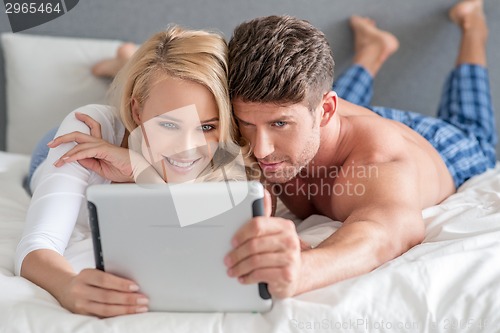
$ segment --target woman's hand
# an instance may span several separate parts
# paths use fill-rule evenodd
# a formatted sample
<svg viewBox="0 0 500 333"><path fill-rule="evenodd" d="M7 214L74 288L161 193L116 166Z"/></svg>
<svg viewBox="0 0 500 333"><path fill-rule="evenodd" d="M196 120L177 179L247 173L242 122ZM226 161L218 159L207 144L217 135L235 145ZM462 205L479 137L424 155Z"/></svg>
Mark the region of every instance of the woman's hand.
<svg viewBox="0 0 500 333"><path fill-rule="evenodd" d="M75 113L76 118L86 124L90 129L90 135L79 132L74 132L63 135L56 138L47 145L52 149L64 143L77 142L77 145L62 156L54 165L59 167L65 164L77 161L84 167L95 172L105 178L115 182L134 182L133 167L131 161L129 149L116 146L102 139L101 127L99 123L89 116L81 113Z"/></svg>
<svg viewBox="0 0 500 333"><path fill-rule="evenodd" d="M75 275L63 289L58 300L63 307L75 313L89 315L94 315L100 317L111 317L126 314L141 313L149 311L147 306L149 302L146 296L138 292L139 288L134 282L96 269L84 269L79 274Z"/></svg>

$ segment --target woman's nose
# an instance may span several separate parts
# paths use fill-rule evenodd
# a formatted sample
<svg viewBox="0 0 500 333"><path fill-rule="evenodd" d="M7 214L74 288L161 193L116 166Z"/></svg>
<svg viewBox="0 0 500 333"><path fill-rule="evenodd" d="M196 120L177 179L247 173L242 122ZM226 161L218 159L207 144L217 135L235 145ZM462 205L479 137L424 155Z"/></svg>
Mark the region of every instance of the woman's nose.
<svg viewBox="0 0 500 333"><path fill-rule="evenodd" d="M203 133L190 131L184 131L178 135L175 139L174 146L174 154L191 154L201 147L207 147L207 142Z"/></svg>

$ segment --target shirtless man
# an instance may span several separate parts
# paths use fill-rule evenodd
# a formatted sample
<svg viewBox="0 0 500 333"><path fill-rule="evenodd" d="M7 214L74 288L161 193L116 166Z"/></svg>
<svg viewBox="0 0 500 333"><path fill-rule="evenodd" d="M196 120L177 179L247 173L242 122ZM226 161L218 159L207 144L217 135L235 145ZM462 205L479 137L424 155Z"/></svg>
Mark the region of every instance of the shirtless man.
<svg viewBox="0 0 500 333"><path fill-rule="evenodd" d="M271 192L280 198L291 211L301 218L317 213L344 222L342 227L314 249L309 249L299 239L293 222L279 217L261 217L253 219L236 234L233 241L234 249L225 258L228 274L243 283L267 282L273 297L289 297L368 272L403 253L423 240L425 229L421 213L422 209L439 203L453 193L464 181L494 166L496 162L495 146L497 139L486 68L486 43L488 33L482 0L463 0L450 10L450 18L463 32L455 67L445 84L437 118L386 108L369 106L373 91L372 82L383 64L399 47L396 37L377 28L372 20L356 16L350 18L355 37L354 65L336 81L332 92L333 62L330 48L323 34L308 23L289 17L271 17L256 19L237 27L230 43L230 87L234 111L241 133L249 142ZM135 50L135 44L123 44L115 58L97 64L92 70L98 76L114 76Z"/></svg>
<svg viewBox="0 0 500 333"><path fill-rule="evenodd" d="M450 17L462 29L462 40L455 68L449 77L437 119L422 116L414 113L375 107L369 109L349 102L365 105L368 93L352 93L364 84L358 79L339 87L339 97L331 89L333 78L333 61L330 48L323 34L308 23L291 17L272 16L252 20L237 27L229 44L230 88L234 111L242 136L248 140L270 189L298 217L305 218L312 214L320 214L343 222L343 226L315 248L303 251L293 222L279 217L256 217L237 232L232 243L234 248L225 258L228 274L243 283L267 282L272 295L278 298L292 296L368 272L405 252L424 240L425 230L422 209L439 203L452 194L465 180L494 166L496 137L487 76L485 48L488 33L481 0L466 0L451 8ZM351 21L356 40L355 67L351 70L371 80L385 60L399 46L395 37L378 29L369 19L354 16ZM481 89L471 89L467 82L472 85Z"/></svg>

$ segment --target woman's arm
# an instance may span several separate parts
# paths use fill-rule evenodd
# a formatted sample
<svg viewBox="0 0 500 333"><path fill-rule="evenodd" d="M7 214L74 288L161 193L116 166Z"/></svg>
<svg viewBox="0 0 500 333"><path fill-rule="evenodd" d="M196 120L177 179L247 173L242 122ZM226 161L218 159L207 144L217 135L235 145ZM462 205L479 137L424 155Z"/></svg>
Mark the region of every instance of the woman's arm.
<svg viewBox="0 0 500 333"><path fill-rule="evenodd" d="M33 197L28 210L24 232L16 252L16 272L49 292L66 308L77 313L110 316L133 312L140 312L146 310L142 303L146 303L145 296L132 291L137 289L132 281L124 280L94 269L86 270L79 273L74 272L70 264L63 256L74 228L85 199L85 190L91 184L102 183L106 181L77 163L70 163L58 169L52 164L76 144L68 143L51 150L45 162L41 165L33 193ZM100 120L103 125L103 137L112 142L116 142L117 135L114 130L113 117L109 108L102 106L87 106L78 110L90 114ZM76 130L89 133L89 128L71 113L65 118L58 131L59 135Z"/></svg>
<svg viewBox="0 0 500 333"><path fill-rule="evenodd" d="M30 252L23 260L21 275L46 290L54 296L64 308L79 314L94 315L100 317L108 317L126 314L147 312L148 299L143 295L138 293L139 287L133 282L96 269L84 269L78 274L74 272L71 266L63 256L53 250L45 249L41 249Z"/></svg>
<svg viewBox="0 0 500 333"><path fill-rule="evenodd" d="M90 116L85 114L75 113L76 118L87 125L90 130L90 135L85 133L75 131L58 137L49 143L49 147L54 148L65 143L75 142L78 144L68 151L57 160L54 165L60 167L68 163L77 162L86 168L113 182L159 183L165 182L152 166L146 160L142 155L132 150L111 144L102 138L101 124Z"/></svg>

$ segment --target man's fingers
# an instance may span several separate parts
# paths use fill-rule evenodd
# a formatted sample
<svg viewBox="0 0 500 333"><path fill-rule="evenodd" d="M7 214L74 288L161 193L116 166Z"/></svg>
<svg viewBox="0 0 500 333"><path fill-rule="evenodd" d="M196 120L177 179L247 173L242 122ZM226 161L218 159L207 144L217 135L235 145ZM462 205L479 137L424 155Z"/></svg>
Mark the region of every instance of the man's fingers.
<svg viewBox="0 0 500 333"><path fill-rule="evenodd" d="M302 251L304 251L312 249L312 246L310 244L299 238L300 242L300 247Z"/></svg>
<svg viewBox="0 0 500 333"><path fill-rule="evenodd" d="M252 273L253 271L262 269L271 268L275 268L282 267L291 263L293 260L292 256L285 253L264 253L262 254L258 254L247 257L234 266L228 269L228 275L232 277L238 277L247 275Z"/></svg>
<svg viewBox="0 0 500 333"><path fill-rule="evenodd" d="M271 195L267 189L264 189L264 215L267 217L271 216L272 212L272 202Z"/></svg>
<svg viewBox="0 0 500 333"><path fill-rule="evenodd" d="M293 243L290 247L290 241L283 237L279 235L274 234L272 235L257 238L253 238L244 243L235 250L230 252L225 258L224 263L230 268L235 266L246 260L250 257L260 254L267 253L273 253L280 252L293 248ZM252 260L256 260L255 258Z"/></svg>
<svg viewBox="0 0 500 333"><path fill-rule="evenodd" d="M295 226L292 221L285 219L275 217L271 218L265 217L255 217L244 225L237 231L233 237L232 242L233 247L237 247L252 238L284 232L291 232L296 233Z"/></svg>
<svg viewBox="0 0 500 333"><path fill-rule="evenodd" d="M101 139L102 137L101 127L100 123L94 120L91 116L81 113L76 112L75 115L77 119L85 123L90 129L90 135L96 138Z"/></svg>
<svg viewBox="0 0 500 333"><path fill-rule="evenodd" d="M253 271L249 274L239 277L238 281L243 284L254 284L262 282L266 282L268 285L268 290L273 298L284 298L293 296L293 293L289 287L288 289L288 284L292 277L292 272L286 268L278 267L280 268L273 267L275 268L268 268L260 269Z"/></svg>
<svg viewBox="0 0 500 333"><path fill-rule="evenodd" d="M253 271L251 273L238 277L238 281L243 284L251 284L263 282L269 283L276 280L276 277L281 274L281 267L268 267L270 268L265 268Z"/></svg>

